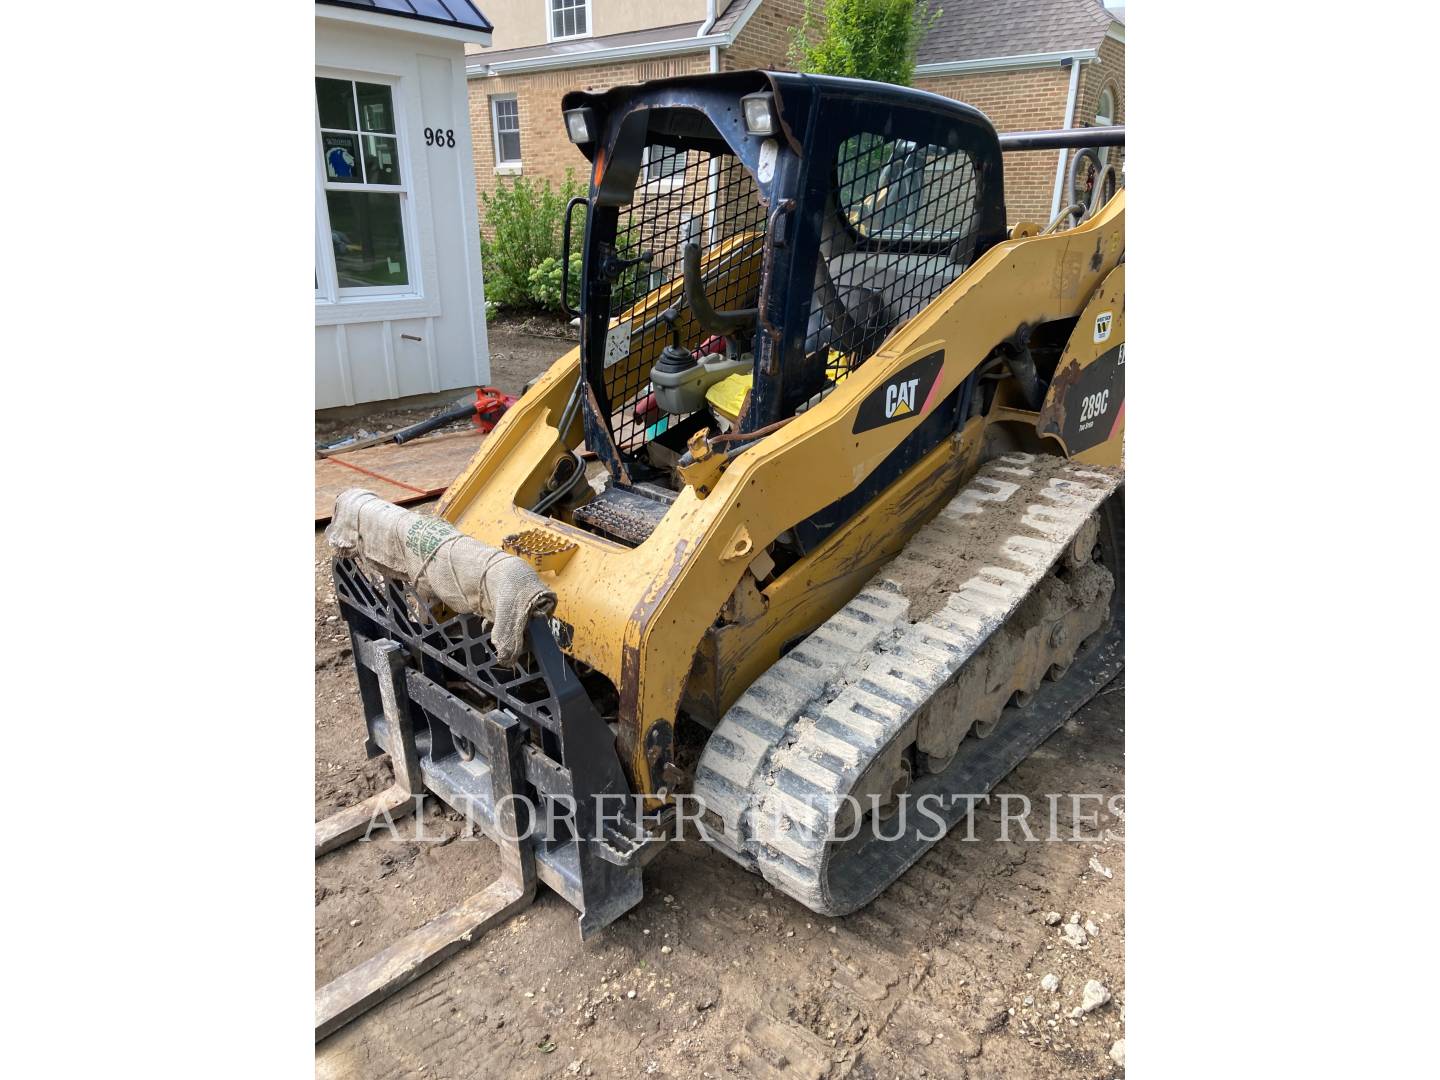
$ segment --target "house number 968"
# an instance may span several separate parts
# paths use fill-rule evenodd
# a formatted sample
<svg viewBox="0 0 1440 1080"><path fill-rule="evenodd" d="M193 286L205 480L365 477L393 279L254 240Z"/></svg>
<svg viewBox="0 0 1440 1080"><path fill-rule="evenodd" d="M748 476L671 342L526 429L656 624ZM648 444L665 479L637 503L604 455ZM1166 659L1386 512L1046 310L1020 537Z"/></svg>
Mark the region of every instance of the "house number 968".
<svg viewBox="0 0 1440 1080"><path fill-rule="evenodd" d="M455 147L454 129L444 129L425 127L424 132L427 146Z"/></svg>

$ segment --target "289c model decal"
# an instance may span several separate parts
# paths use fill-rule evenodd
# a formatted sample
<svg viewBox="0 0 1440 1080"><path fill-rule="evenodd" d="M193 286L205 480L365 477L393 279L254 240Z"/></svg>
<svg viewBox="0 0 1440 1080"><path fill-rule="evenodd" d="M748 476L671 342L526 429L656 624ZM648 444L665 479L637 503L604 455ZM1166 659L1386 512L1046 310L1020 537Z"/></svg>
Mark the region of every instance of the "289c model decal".
<svg viewBox="0 0 1440 1080"><path fill-rule="evenodd" d="M1085 397L1082 401L1081 424L1094 420L1107 411L1110 392L1108 388Z"/></svg>
<svg viewBox="0 0 1440 1080"><path fill-rule="evenodd" d="M1124 358L1125 346L1123 342L1104 352L1083 368L1075 359L1056 375L1037 422L1037 427L1041 434L1058 435L1064 442L1068 453L1075 454L1107 441L1122 420L1124 404Z"/></svg>

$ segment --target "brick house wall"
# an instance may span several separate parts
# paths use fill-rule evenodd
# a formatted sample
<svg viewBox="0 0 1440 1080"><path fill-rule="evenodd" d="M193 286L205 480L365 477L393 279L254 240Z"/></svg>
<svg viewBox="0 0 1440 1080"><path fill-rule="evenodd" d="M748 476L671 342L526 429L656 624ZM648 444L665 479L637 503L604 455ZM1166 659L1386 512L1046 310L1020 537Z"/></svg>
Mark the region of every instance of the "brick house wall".
<svg viewBox="0 0 1440 1080"><path fill-rule="evenodd" d="M761 69L780 70L794 70L787 58L793 28L800 27L804 12L804 0L764 0L739 33L731 47L720 52L720 68L725 71Z"/></svg>
<svg viewBox="0 0 1440 1080"><path fill-rule="evenodd" d="M497 173L490 98L495 95L514 94L518 104L521 140L521 174L536 181L548 179L558 187L569 168L582 183L588 183L589 163L567 136L561 113L561 98L572 89L600 90L613 86L708 71L708 57L704 53L669 58L469 79L470 115L477 189L480 199L482 231L487 232L483 196L494 191L500 182L511 183L514 175Z"/></svg>
<svg viewBox="0 0 1440 1080"><path fill-rule="evenodd" d="M560 99L572 89L602 90L610 87L682 75L709 72L709 54L702 52L678 57L469 79L470 117L478 197L495 190L498 183L512 181L512 174L497 174L490 97L514 93L518 104L521 135L521 175L559 185L570 168L578 180L587 181L589 164L567 137L561 116ZM766 0L739 32L731 47L720 51L720 70L786 69L791 26L798 25L803 14L803 0ZM481 217L484 230L484 204L481 200Z"/></svg>
<svg viewBox="0 0 1440 1080"><path fill-rule="evenodd" d="M675 57L473 79L468 81L477 191L482 196L513 177L496 172L490 96L515 93L520 115L522 175L559 184L570 168L581 182L587 180L588 162L567 138L560 112L560 100L569 89L599 89L709 70L708 55L704 52ZM914 85L975 106L986 114L999 132L1063 127L1070 71L1057 65L1049 67L916 78ZM787 69L791 29L801 24L804 0L765 0L741 30L731 47L720 51L721 70ZM1026 220L1049 223L1058 151L1031 151L1005 155L1004 173L1007 223ZM1109 84L1116 99L1117 123L1124 119L1124 45L1107 37L1099 47L1100 62L1082 65L1074 122L1077 127L1093 124L1101 89ZM484 202L480 212L484 229Z"/></svg>
<svg viewBox="0 0 1440 1080"><path fill-rule="evenodd" d="M1069 87L1069 71L1057 66L1035 69L986 72L916 78L916 87L964 102L982 111L999 132L1062 128ZM1029 151L1004 155L1004 177L1007 224L1025 220L1049 223L1058 151Z"/></svg>

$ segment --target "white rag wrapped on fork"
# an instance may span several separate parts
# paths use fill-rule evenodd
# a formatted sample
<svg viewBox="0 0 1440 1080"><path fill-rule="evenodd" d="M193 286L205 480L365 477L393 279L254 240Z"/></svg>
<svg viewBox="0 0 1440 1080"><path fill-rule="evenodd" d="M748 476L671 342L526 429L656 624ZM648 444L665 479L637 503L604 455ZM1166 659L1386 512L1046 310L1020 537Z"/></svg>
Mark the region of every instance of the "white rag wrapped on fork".
<svg viewBox="0 0 1440 1080"><path fill-rule="evenodd" d="M359 488L343 491L336 499L332 522L324 535L339 555L356 558L385 576L400 579L415 587L427 601L438 601L457 613L478 614L492 624L491 638L500 664L513 664L523 649L526 625L533 615L552 615L557 598L530 564L515 556L491 547L463 533L442 519L425 516L393 505L372 492Z"/></svg>

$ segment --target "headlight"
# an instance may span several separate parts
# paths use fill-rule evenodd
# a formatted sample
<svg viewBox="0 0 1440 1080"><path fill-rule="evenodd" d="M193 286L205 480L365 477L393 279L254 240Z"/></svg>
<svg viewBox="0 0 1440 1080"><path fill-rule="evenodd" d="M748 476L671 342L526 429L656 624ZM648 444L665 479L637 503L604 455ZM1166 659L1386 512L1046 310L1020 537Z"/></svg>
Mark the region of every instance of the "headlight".
<svg viewBox="0 0 1440 1080"><path fill-rule="evenodd" d="M776 134L777 124L774 109L773 94L763 92L746 96L741 99L745 128L750 134L767 136Z"/></svg>
<svg viewBox="0 0 1440 1080"><path fill-rule="evenodd" d="M565 111L564 116L568 134L571 141L579 146L596 141L596 119L594 110L588 107L584 107Z"/></svg>

